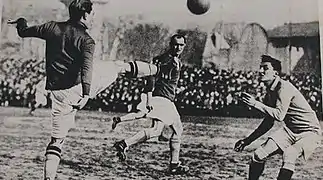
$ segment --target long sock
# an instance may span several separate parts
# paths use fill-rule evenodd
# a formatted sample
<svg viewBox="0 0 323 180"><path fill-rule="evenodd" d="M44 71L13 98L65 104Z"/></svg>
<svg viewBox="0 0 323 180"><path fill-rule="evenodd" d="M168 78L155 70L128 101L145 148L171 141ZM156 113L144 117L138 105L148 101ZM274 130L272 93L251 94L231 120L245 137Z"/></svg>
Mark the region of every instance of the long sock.
<svg viewBox="0 0 323 180"><path fill-rule="evenodd" d="M252 161L249 166L249 176L248 180L258 180L262 173L264 169L265 163L263 162L259 163L261 162L256 162Z"/></svg>
<svg viewBox="0 0 323 180"><path fill-rule="evenodd" d="M147 140L146 134L145 131L141 131L139 132L133 136L125 140L125 141L127 145L128 146L132 146L130 145L136 144L140 142L142 142L146 140Z"/></svg>
<svg viewBox="0 0 323 180"><path fill-rule="evenodd" d="M49 180L54 180L56 176L57 171L60 160L60 157L56 156L58 155L51 154L47 154L46 157L44 170L44 174L45 180L48 180L49 177Z"/></svg>
<svg viewBox="0 0 323 180"><path fill-rule="evenodd" d="M293 171L283 168L281 168L278 176L277 180L290 180L293 174Z"/></svg>
<svg viewBox="0 0 323 180"><path fill-rule="evenodd" d="M169 142L170 150L170 159L171 157L170 162L173 163L178 163L179 161L180 145L180 140L176 137L177 138L172 137Z"/></svg>
<svg viewBox="0 0 323 180"><path fill-rule="evenodd" d="M120 119L122 122L127 121L131 121L136 119L141 118L146 114L142 112L138 112L136 113L130 113L120 117Z"/></svg>

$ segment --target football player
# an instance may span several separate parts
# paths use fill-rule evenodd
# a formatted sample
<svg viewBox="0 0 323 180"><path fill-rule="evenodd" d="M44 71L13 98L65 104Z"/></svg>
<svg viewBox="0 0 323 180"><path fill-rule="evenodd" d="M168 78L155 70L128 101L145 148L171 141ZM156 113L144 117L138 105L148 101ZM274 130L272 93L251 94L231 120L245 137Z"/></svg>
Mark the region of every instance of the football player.
<svg viewBox="0 0 323 180"><path fill-rule="evenodd" d="M251 143L270 130L273 126L275 122L280 122L281 127L274 133L258 148L254 152L249 168L249 180L258 180L264 169L265 162L268 157L278 154L281 154L283 159L281 168L277 178L279 180L290 180L295 170L295 162L298 157L303 157L306 161L321 142L321 128L317 116L299 90L293 85L291 83L280 78L281 68L281 62L278 60L268 55L263 55L261 60L260 71L260 81L264 82L267 90L263 103L258 101L252 96L246 93L242 93L242 101L248 106L257 109L265 115L264 119L256 130L247 137L238 141L235 145L234 150L240 152Z"/></svg>
<svg viewBox="0 0 323 180"><path fill-rule="evenodd" d="M172 131L172 134L169 141L170 151L170 157L169 172L172 174L180 174L188 172L189 168L186 166L181 165L179 158L181 138L183 130L182 123L174 102L175 96L175 92L180 75L181 63L179 57L183 50L186 44L186 38L178 33L172 36L169 44L170 48L167 52L154 58L153 62L158 68L157 75L151 76L150 80L152 88L152 91L147 93L148 95L147 101L145 107L150 107L151 111L146 115L154 120L154 126L143 130L131 137L117 142L114 145L118 153L117 154L120 160L126 160L126 152L129 147L133 145L147 140L154 137L158 137L162 132L165 125L169 126Z"/></svg>
<svg viewBox="0 0 323 180"><path fill-rule="evenodd" d="M135 112L132 112L120 117L119 116L113 117L112 122L112 130L114 130L118 124L122 122L126 122L135 120L146 119L152 119L146 116L152 110L152 106L147 106L147 104L149 104L148 94L151 90L151 85L148 85L146 84L144 89L142 93L141 94L141 100L139 104L138 103L137 108ZM159 141L168 141L168 138L162 133L158 138ZM152 126L150 127L154 127L154 122L156 121L152 121Z"/></svg>
<svg viewBox="0 0 323 180"><path fill-rule="evenodd" d="M62 22L50 21L40 25L28 26L26 19L20 18L14 21L9 20L7 24L16 24L17 32L20 37L34 37L42 39L46 41L46 85L45 89L50 92L52 103L52 108L51 112L52 118L52 126L51 139L46 149L44 168L44 180L54 180L56 176L57 170L61 157L63 144L70 129L74 127L75 123L75 115L77 110L85 106L89 98L93 97L112 83L116 78L119 73L131 67L125 63L118 64L114 62L101 62L108 66L103 66L99 62L93 68L93 54L96 43L88 33L86 24L82 21L86 20L86 15L92 12L92 2L89 0L73 0L69 6L69 20ZM92 75L93 69L98 72Z"/></svg>

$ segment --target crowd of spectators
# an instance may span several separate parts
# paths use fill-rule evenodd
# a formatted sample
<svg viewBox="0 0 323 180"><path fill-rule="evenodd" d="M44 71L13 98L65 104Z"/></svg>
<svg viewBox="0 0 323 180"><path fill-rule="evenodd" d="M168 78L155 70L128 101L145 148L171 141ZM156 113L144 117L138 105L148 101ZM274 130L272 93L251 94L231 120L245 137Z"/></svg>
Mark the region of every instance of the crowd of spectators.
<svg viewBox="0 0 323 180"><path fill-rule="evenodd" d="M258 81L258 72L248 72L229 70L220 70L213 67L204 68L185 66L182 70L176 94L175 103L181 113L195 115L201 114L206 115L243 116L250 115L258 115L257 112L250 110L239 101L240 92L247 92L255 96L257 100L261 101L264 97L266 90L264 84ZM140 101L140 94L142 91L145 83L145 79L129 79L120 77L116 82L98 96L96 100L96 106L91 106L98 108L104 107L104 110L120 110L129 111L133 110ZM320 115L322 111L321 77L319 75L297 74L295 75L283 75L282 78L289 81L295 85L304 95L313 109Z"/></svg>
<svg viewBox="0 0 323 180"><path fill-rule="evenodd" d="M258 81L258 72L248 72L229 70L219 70L213 67L208 68L186 67L183 70L179 85L176 102L178 107L184 111L198 113L212 112L216 114L235 116L242 116L250 114L258 114L254 111L251 111L239 101L240 92L246 92L251 94L257 98L255 99L262 101L266 91L264 84ZM289 75L283 74L282 79L288 80L300 90L314 110L321 116L322 112L322 103L321 76L317 74L297 74Z"/></svg>
<svg viewBox="0 0 323 180"><path fill-rule="evenodd" d="M181 113L195 115L201 114L206 115L244 116L255 113L242 104L239 100L240 92L247 92L254 95L259 100L263 99L266 89L264 85L258 81L258 73L249 71L248 72L229 70L220 70L213 67L208 67L202 68L198 67L184 66L181 73L175 103ZM36 85L40 80L44 78L44 63L31 59L27 61L22 59L6 59L1 62L0 71L6 76L1 76L0 83L0 102L1 106L15 106L30 107L34 102ZM86 109L108 111L117 111L128 112L136 109L136 105L140 103L140 97L145 85L145 78L130 79L120 76L112 85L87 104ZM294 75L283 75L282 78L291 82L301 91L313 109L320 117L322 113L321 75L297 74Z"/></svg>
<svg viewBox="0 0 323 180"><path fill-rule="evenodd" d="M34 59L29 59L27 60L23 58L5 58L1 60L0 65L0 106L13 106L28 107L34 102L35 96L35 92L37 83L42 80L45 76L45 69L43 61L38 61Z"/></svg>

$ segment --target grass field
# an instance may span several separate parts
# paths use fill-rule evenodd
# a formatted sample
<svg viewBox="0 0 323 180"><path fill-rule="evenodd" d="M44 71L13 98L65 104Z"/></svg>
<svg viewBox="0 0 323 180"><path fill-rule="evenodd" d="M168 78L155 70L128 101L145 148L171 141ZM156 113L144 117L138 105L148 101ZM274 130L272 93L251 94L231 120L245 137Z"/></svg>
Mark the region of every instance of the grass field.
<svg viewBox="0 0 323 180"><path fill-rule="evenodd" d="M187 175L177 176L170 176L165 170L168 164L169 152L168 143L152 140L132 147L128 152L128 160L123 163L119 162L112 147L114 142L123 138L131 136L140 129L150 126L150 122L143 120L121 124L112 132L110 119L115 113L81 111L77 115L77 128L71 130L63 148L63 153L57 179L61 180L70 179L74 180L79 179L91 180L104 179L198 179L234 179L238 180L247 178L248 162L253 150L264 140L266 136L253 143L242 153L233 152L234 143L239 139L246 136L260 123L260 119L246 119L210 117L182 117L184 124L184 132L182 142L181 159L183 163L189 166L191 170ZM45 109L36 110L35 116L28 116L28 109L20 108L0 108L0 179L9 180L31 180L42 179L42 172L45 149L50 138L50 125L49 110ZM301 158L297 162L297 169L292 179L299 180L306 180L323 179L323 148L319 147L306 164ZM280 156L276 156L268 160L262 179L275 179L278 173L281 162Z"/></svg>

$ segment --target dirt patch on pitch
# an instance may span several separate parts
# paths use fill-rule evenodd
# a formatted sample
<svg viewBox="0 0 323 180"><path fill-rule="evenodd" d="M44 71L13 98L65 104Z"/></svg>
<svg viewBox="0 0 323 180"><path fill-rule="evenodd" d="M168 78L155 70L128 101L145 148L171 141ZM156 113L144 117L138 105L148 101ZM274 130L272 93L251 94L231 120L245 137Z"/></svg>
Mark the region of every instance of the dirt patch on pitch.
<svg viewBox="0 0 323 180"><path fill-rule="evenodd" d="M207 117L183 117L184 125L184 133L182 143L181 159L184 164L189 166L191 170L187 175L177 176L168 175L166 170L169 158L169 150L168 143L158 141L154 139L130 148L128 152L128 160L122 163L118 161L112 146L115 141L128 137L145 127L150 127L150 122L145 120L121 124L112 132L110 119L114 113L82 112L77 115L77 128L71 131L64 146L61 164L58 173L58 180L73 179L165 179L246 179L249 159L255 147L261 143L264 138L254 143L242 153L236 153L232 149L235 142L252 131L260 121L256 120ZM22 179L27 180L42 179L43 174L42 169L45 149L50 137L50 121L48 110L38 110L34 117L28 116L28 110L16 108L0 108L0 179ZM297 170L292 179L302 180L322 179L323 175L323 148L318 148L306 164L301 160L297 160ZM262 179L275 179L278 173L281 162L280 157L276 156L268 160ZM198 123L194 123L194 119L198 119Z"/></svg>

